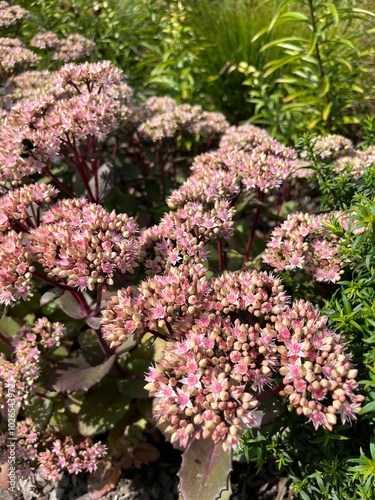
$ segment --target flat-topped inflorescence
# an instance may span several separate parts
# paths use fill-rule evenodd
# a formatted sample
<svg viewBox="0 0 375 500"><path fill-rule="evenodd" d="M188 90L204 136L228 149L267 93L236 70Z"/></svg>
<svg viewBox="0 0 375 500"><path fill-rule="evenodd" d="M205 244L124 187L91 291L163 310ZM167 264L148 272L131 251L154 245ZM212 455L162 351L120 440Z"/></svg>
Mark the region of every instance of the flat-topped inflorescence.
<svg viewBox="0 0 375 500"><path fill-rule="evenodd" d="M274 280L271 295L267 289L272 279L264 273L248 273L226 273L219 278L210 280L210 289L205 297L194 302L195 309L182 320L175 318L170 329L174 335L179 331L179 339L173 342L168 340L165 345L163 355L148 372L146 388L154 398L153 414L170 440L185 448L192 439L211 439L216 443L221 443L224 450L237 449L243 430L261 425L256 409L269 397L277 395L288 398L288 402L296 408L297 413L306 417L317 428L322 425L331 430L339 415L343 423L355 419L364 397L355 393L357 371L352 368L350 356L345 354L346 347L341 337L326 328L327 317L321 316L308 302L300 301L289 306L284 302L272 305L272 294L275 299L282 287Z"/></svg>
<svg viewBox="0 0 375 500"><path fill-rule="evenodd" d="M15 433L15 453L16 461L15 466L17 478L33 475L37 470L47 481L56 482L61 472L66 471L71 474L77 474L81 472L92 472L96 470L100 461L107 453L106 446L99 442L94 443L87 438L77 443L77 440L69 436L63 437L59 431L49 426L44 430L40 430L30 417L18 422ZM1 455L0 463L5 463L7 455L7 440L5 436L0 436L0 443Z"/></svg>
<svg viewBox="0 0 375 500"><path fill-rule="evenodd" d="M234 209L229 206L229 202L225 200L216 201L212 208L199 203L189 202L175 212L170 212L163 217L159 224L143 231L141 238L144 250L149 252L144 263L147 274L158 273L173 266L184 264L191 262L198 263L205 261L208 253L205 245L210 241L221 239L228 240L233 233L233 223Z"/></svg>
<svg viewBox="0 0 375 500"><path fill-rule="evenodd" d="M90 203L84 199L65 199L58 202L44 214L41 225L30 232L29 237L28 247L35 258L43 267L49 278L53 278L71 287L75 287L82 291L87 289L93 290L97 284L113 284L114 273L133 273L143 255L138 233L138 227L133 218L125 214L108 213L101 205Z"/></svg>
<svg viewBox="0 0 375 500"><path fill-rule="evenodd" d="M57 197L58 191L55 187L44 183L36 183L25 185L17 189L12 190L0 198L0 232L5 232L12 228L16 230L27 230L32 227L36 227L39 224L41 216L39 207L44 204L50 203L52 199Z"/></svg>
<svg viewBox="0 0 375 500"><path fill-rule="evenodd" d="M179 104L173 99L169 97L151 97L143 104L142 122L138 128L139 134L144 137L155 142L170 138L174 138L187 133L213 139L219 137L227 128L229 124L221 113L215 113L203 111L199 105Z"/></svg>
<svg viewBox="0 0 375 500"><path fill-rule="evenodd" d="M2 76L9 76L16 71L22 70L34 65L40 60L39 56L27 48L23 42L17 38L2 37L0 40L0 49L1 55L0 64L0 68L3 74Z"/></svg>
<svg viewBox="0 0 375 500"><path fill-rule="evenodd" d="M290 271L302 269L310 273L318 282L338 282L343 272L341 268L342 258L339 254L339 238L334 235L325 227L324 223L332 221L333 217L344 225L348 215L343 212L338 212L316 215L298 212L288 216L286 221L274 229L263 255L263 261L279 271L285 270Z"/></svg>
<svg viewBox="0 0 375 500"><path fill-rule="evenodd" d="M27 10L23 8L18 5L11 5L7 2L2 0L0 3L0 27L8 27L12 25L17 24L24 20L31 18L31 13Z"/></svg>
<svg viewBox="0 0 375 500"><path fill-rule="evenodd" d="M66 330L63 324L58 322L51 323L45 316L37 320L33 326L24 325L12 339L13 358L12 361L7 360L3 354L0 355L0 407L10 399L14 398L17 404L23 407L29 405L32 397L37 391L37 386L38 380L41 374L41 368L44 353L51 351L59 347L61 339L65 335ZM15 389L11 394L7 390L7 384L14 385Z"/></svg>

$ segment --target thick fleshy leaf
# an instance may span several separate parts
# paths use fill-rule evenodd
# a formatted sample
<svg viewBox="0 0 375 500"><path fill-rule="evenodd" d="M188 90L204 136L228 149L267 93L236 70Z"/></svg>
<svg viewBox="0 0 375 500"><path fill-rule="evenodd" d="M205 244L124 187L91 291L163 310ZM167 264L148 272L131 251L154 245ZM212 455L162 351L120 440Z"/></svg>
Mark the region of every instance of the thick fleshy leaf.
<svg viewBox="0 0 375 500"><path fill-rule="evenodd" d="M272 422L286 411L286 407L284 403L274 394L261 399L262 394L260 394L259 399L260 399L260 403L256 410L253 410L251 414L255 417L256 423L250 427L256 428L261 427L268 424Z"/></svg>
<svg viewBox="0 0 375 500"><path fill-rule="evenodd" d="M129 379L123 379L118 382L118 387L121 393L131 398L137 399L142 398L148 398L149 396L148 392L144 389L145 383L144 377L129 377Z"/></svg>
<svg viewBox="0 0 375 500"><path fill-rule="evenodd" d="M60 308L70 317L76 319L82 319L87 317L89 315L85 309L74 294L69 291L67 291L58 299ZM79 293L81 292L76 292Z"/></svg>
<svg viewBox="0 0 375 500"><path fill-rule="evenodd" d="M20 326L17 322L10 317L5 316L0 319L0 334L5 338L10 340L14 336L19 332ZM0 339L0 352L3 352L7 357L12 355L13 349L7 344Z"/></svg>
<svg viewBox="0 0 375 500"><path fill-rule="evenodd" d="M10 338L14 336L19 332L20 326L15 320L10 317L6 316L4 316L0 318L0 333L5 336L5 337Z"/></svg>
<svg viewBox="0 0 375 500"><path fill-rule="evenodd" d="M43 306L62 296L64 294L64 290L63 290L59 288L55 287L51 289L44 293L40 299L40 306Z"/></svg>
<svg viewBox="0 0 375 500"><path fill-rule="evenodd" d="M55 368L51 370L48 385L50 389L59 392L72 392L80 390L87 390L99 382L110 370L117 356L113 355L104 362L96 366L90 366L87 361L86 358L81 355L74 360L70 359L67 359L63 361Z"/></svg>
<svg viewBox="0 0 375 500"><path fill-rule="evenodd" d="M183 454L181 467L178 474L180 481L179 487L183 500L214 500L219 498L222 492L229 489L229 477L232 461L230 452L225 452L222 447L221 443L216 444L210 439L193 439Z"/></svg>
<svg viewBox="0 0 375 500"><path fill-rule="evenodd" d="M98 340L97 335L95 331L91 329L87 329L78 335L77 340L80 345L80 351L87 361L92 366L100 364L103 359L103 352Z"/></svg>
<svg viewBox="0 0 375 500"><path fill-rule="evenodd" d="M105 495L111 491L116 487L121 476L121 468L118 466L113 464L110 459L104 459L100 461L100 462L96 471L89 475L88 482L88 491L87 495L89 500L96 500L101 498Z"/></svg>
<svg viewBox="0 0 375 500"><path fill-rule="evenodd" d="M91 317L87 318L86 322L88 325L89 326L95 330L96 330L100 329L101 323L101 317Z"/></svg>
<svg viewBox="0 0 375 500"><path fill-rule="evenodd" d="M27 417L30 417L37 426L42 429L45 429L49 421L52 414L53 408L53 400L38 396L34 396L31 400L31 404L26 406L25 413Z"/></svg>
<svg viewBox="0 0 375 500"><path fill-rule="evenodd" d="M112 192L115 186L115 165L111 162L106 162L100 166L95 177L92 177L89 182L89 188L97 203L103 203L108 197Z"/></svg>
<svg viewBox="0 0 375 500"><path fill-rule="evenodd" d="M84 436L88 437L100 434L114 427L126 413L129 408L131 399L121 394L115 384L111 383L106 383L99 388L85 399L78 417L78 428L80 433Z"/></svg>

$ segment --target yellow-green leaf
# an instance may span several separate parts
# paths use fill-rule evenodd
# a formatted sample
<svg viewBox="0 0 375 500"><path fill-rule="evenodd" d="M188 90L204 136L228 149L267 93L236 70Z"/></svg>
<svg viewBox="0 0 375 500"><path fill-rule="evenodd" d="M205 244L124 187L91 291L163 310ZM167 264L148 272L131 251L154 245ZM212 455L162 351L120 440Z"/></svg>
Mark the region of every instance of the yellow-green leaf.
<svg viewBox="0 0 375 500"><path fill-rule="evenodd" d="M333 104L331 101L330 103L328 103L324 106L322 114L323 119L325 122L328 118L330 114L331 109Z"/></svg>

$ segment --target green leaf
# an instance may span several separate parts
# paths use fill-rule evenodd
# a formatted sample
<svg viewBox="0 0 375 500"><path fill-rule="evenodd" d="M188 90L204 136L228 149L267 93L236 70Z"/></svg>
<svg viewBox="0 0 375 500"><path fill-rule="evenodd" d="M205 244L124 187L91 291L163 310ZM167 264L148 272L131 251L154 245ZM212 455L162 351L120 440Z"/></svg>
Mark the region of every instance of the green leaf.
<svg viewBox="0 0 375 500"><path fill-rule="evenodd" d="M296 55L283 57L283 58L272 61L264 66L267 71L265 71L264 75L265 79L278 69L291 63L301 58L301 57L300 53Z"/></svg>
<svg viewBox="0 0 375 500"><path fill-rule="evenodd" d="M21 327L20 326L13 318L6 316L4 316L0 318L0 333L5 336L5 337L10 338L16 335Z"/></svg>
<svg viewBox="0 0 375 500"><path fill-rule="evenodd" d="M26 416L31 418L36 425L43 429L46 427L49 422L53 409L53 400L39 396L34 396L31 400L29 405L26 406L25 413Z"/></svg>
<svg viewBox="0 0 375 500"><path fill-rule="evenodd" d="M324 121L328 121L327 120L330 114L330 112L332 108L333 102L328 102L324 107L322 112L322 116Z"/></svg>
<svg viewBox="0 0 375 500"><path fill-rule="evenodd" d="M367 403L359 412L360 415L364 415L368 413L372 413L375 412L375 401L370 401L372 402Z"/></svg>
<svg viewBox="0 0 375 500"><path fill-rule="evenodd" d="M362 94L364 93L364 89L358 85L354 85L354 83L351 87L353 90L357 92Z"/></svg>
<svg viewBox="0 0 375 500"><path fill-rule="evenodd" d="M118 383L118 387L121 393L133 399L148 398L150 393L144 389L145 383L144 378L138 377L129 378L129 379L120 380Z"/></svg>
<svg viewBox="0 0 375 500"><path fill-rule="evenodd" d="M288 44L286 46L292 42L302 42L306 41L302 38L298 37L283 37L285 38L280 38L276 40L274 40L263 45L259 51L259 53L261 53L272 47L277 46L284 44ZM296 45L291 45L292 47L296 47L300 49L301 49L301 47Z"/></svg>
<svg viewBox="0 0 375 500"><path fill-rule="evenodd" d="M334 4L330 3L323 3L322 5L326 7L331 13L334 20L335 27L336 26L337 26L339 22L339 17L338 12Z"/></svg>
<svg viewBox="0 0 375 500"><path fill-rule="evenodd" d="M86 398L78 415L78 428L80 433L84 436L88 437L100 434L114 427L127 412L130 405L130 398L121 394L115 384L111 383L105 383Z"/></svg>

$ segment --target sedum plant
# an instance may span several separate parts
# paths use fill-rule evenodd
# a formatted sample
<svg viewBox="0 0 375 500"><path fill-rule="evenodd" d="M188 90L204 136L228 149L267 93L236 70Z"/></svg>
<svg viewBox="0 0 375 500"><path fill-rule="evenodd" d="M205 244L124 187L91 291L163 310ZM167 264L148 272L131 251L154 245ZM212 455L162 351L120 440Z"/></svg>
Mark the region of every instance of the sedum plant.
<svg viewBox="0 0 375 500"><path fill-rule="evenodd" d="M355 422L364 398L357 390L357 372L343 337L328 327L326 318L309 300L290 298L280 278L260 269L261 251L292 190L298 189L306 181L305 160L262 130L251 125L230 128L222 114L203 111L200 106L179 105L171 98L151 97L142 104L129 87L122 71L110 62L65 62L67 52L79 61L91 46L78 37L71 37L68 44L45 32L31 41L38 50L50 49L58 64L56 70L31 70L38 57L25 57L25 48L18 43L18 17L9 25L10 6L4 1L0 6L0 18L9 31L5 43L14 62L4 70L0 118L0 303L2 307L0 326L1 484L14 488L9 471L7 430L12 421L17 459L17 476L41 474L49 481L58 481L62 474L87 472L89 497L98 498L115 487L123 469L159 459L156 426L183 454L179 488L184 499L215 498L227 490L233 450L238 450L247 430L298 416L308 430L331 432L337 425ZM316 259L327 259L333 248L319 248L316 240ZM177 163L182 153L192 173ZM321 281L337 281L327 274Z"/></svg>

